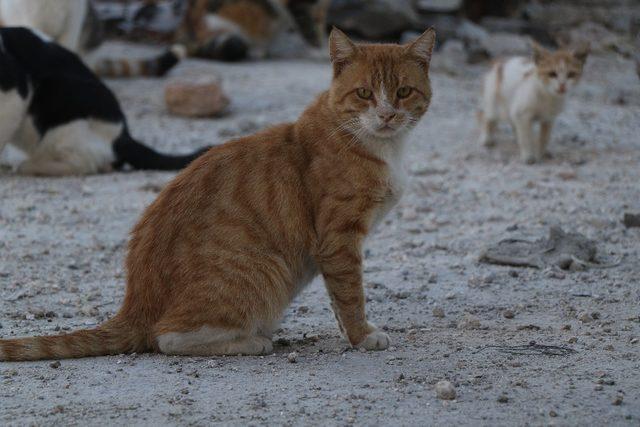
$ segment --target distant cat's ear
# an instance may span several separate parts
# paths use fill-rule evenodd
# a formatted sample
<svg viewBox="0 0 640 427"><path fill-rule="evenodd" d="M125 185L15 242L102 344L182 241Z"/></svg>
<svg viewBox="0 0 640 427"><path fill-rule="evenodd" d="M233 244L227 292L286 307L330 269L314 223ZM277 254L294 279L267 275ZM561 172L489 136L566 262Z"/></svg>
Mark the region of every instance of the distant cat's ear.
<svg viewBox="0 0 640 427"><path fill-rule="evenodd" d="M570 51L575 58L579 60L582 64L584 64L590 52L590 47L589 43L584 43L580 45L571 49Z"/></svg>
<svg viewBox="0 0 640 427"><path fill-rule="evenodd" d="M422 63L428 68L430 63L433 50L435 45L436 35L434 28L429 28L413 42L407 45L406 49L411 55Z"/></svg>
<svg viewBox="0 0 640 427"><path fill-rule="evenodd" d="M533 59L536 64L538 64L542 58L543 58L549 54L549 51L534 40L531 40L531 46L533 53Z"/></svg>
<svg viewBox="0 0 640 427"><path fill-rule="evenodd" d="M330 56L334 69L334 76L338 76L346 64L350 61L357 51L357 46L341 31L334 26L329 37L329 42Z"/></svg>

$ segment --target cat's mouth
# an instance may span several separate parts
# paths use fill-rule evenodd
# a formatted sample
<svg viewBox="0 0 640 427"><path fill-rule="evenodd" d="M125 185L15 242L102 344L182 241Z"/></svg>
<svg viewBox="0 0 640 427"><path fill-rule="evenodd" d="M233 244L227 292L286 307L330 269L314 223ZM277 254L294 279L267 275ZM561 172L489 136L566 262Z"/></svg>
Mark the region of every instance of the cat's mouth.
<svg viewBox="0 0 640 427"><path fill-rule="evenodd" d="M375 129L372 133L371 131L372 136L376 138L385 139L393 139L397 134L397 130L387 126L384 127Z"/></svg>
<svg viewBox="0 0 640 427"><path fill-rule="evenodd" d="M375 129L375 132L381 134L390 135L396 132L398 128L388 123L386 123L379 126Z"/></svg>

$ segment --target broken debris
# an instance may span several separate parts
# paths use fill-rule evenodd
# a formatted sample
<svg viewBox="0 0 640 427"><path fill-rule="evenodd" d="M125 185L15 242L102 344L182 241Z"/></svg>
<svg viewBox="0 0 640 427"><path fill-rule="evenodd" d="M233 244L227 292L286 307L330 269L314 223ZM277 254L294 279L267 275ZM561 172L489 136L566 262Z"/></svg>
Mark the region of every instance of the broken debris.
<svg viewBox="0 0 640 427"><path fill-rule="evenodd" d="M520 267L530 267L542 269L546 267L558 267L564 270L575 269L583 269L587 267L601 268L613 266L618 264L607 265L599 264L595 261L597 250L596 243L579 233L568 233L557 227L551 227L548 238L543 238L533 241L522 238L507 238L485 248L480 257L480 261L487 263Z"/></svg>

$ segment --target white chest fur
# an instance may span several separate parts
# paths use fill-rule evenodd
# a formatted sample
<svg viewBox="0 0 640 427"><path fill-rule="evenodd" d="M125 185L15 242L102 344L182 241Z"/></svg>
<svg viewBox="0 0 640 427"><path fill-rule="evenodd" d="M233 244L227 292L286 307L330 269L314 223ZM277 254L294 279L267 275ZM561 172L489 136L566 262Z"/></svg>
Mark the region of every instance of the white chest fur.
<svg viewBox="0 0 640 427"><path fill-rule="evenodd" d="M396 140L381 140L371 141L369 144L372 153L387 163L389 185L391 192L375 215L373 221L373 229L377 226L388 213L398 202L402 196L407 185L408 180L408 176L405 165L405 142L403 137Z"/></svg>

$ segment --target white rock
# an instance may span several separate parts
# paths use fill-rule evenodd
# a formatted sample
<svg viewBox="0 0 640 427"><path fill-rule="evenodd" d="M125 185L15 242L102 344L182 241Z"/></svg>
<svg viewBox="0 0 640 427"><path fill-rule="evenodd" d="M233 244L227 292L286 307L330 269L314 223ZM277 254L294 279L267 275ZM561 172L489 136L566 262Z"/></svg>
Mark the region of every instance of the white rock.
<svg viewBox="0 0 640 427"><path fill-rule="evenodd" d="M444 380L442 380L437 383L435 387L436 393L438 398L445 400L452 400L456 398L456 392L455 388L451 382Z"/></svg>
<svg viewBox="0 0 640 427"><path fill-rule="evenodd" d="M292 352L287 355L287 359L289 363L297 363L298 353L296 352Z"/></svg>

